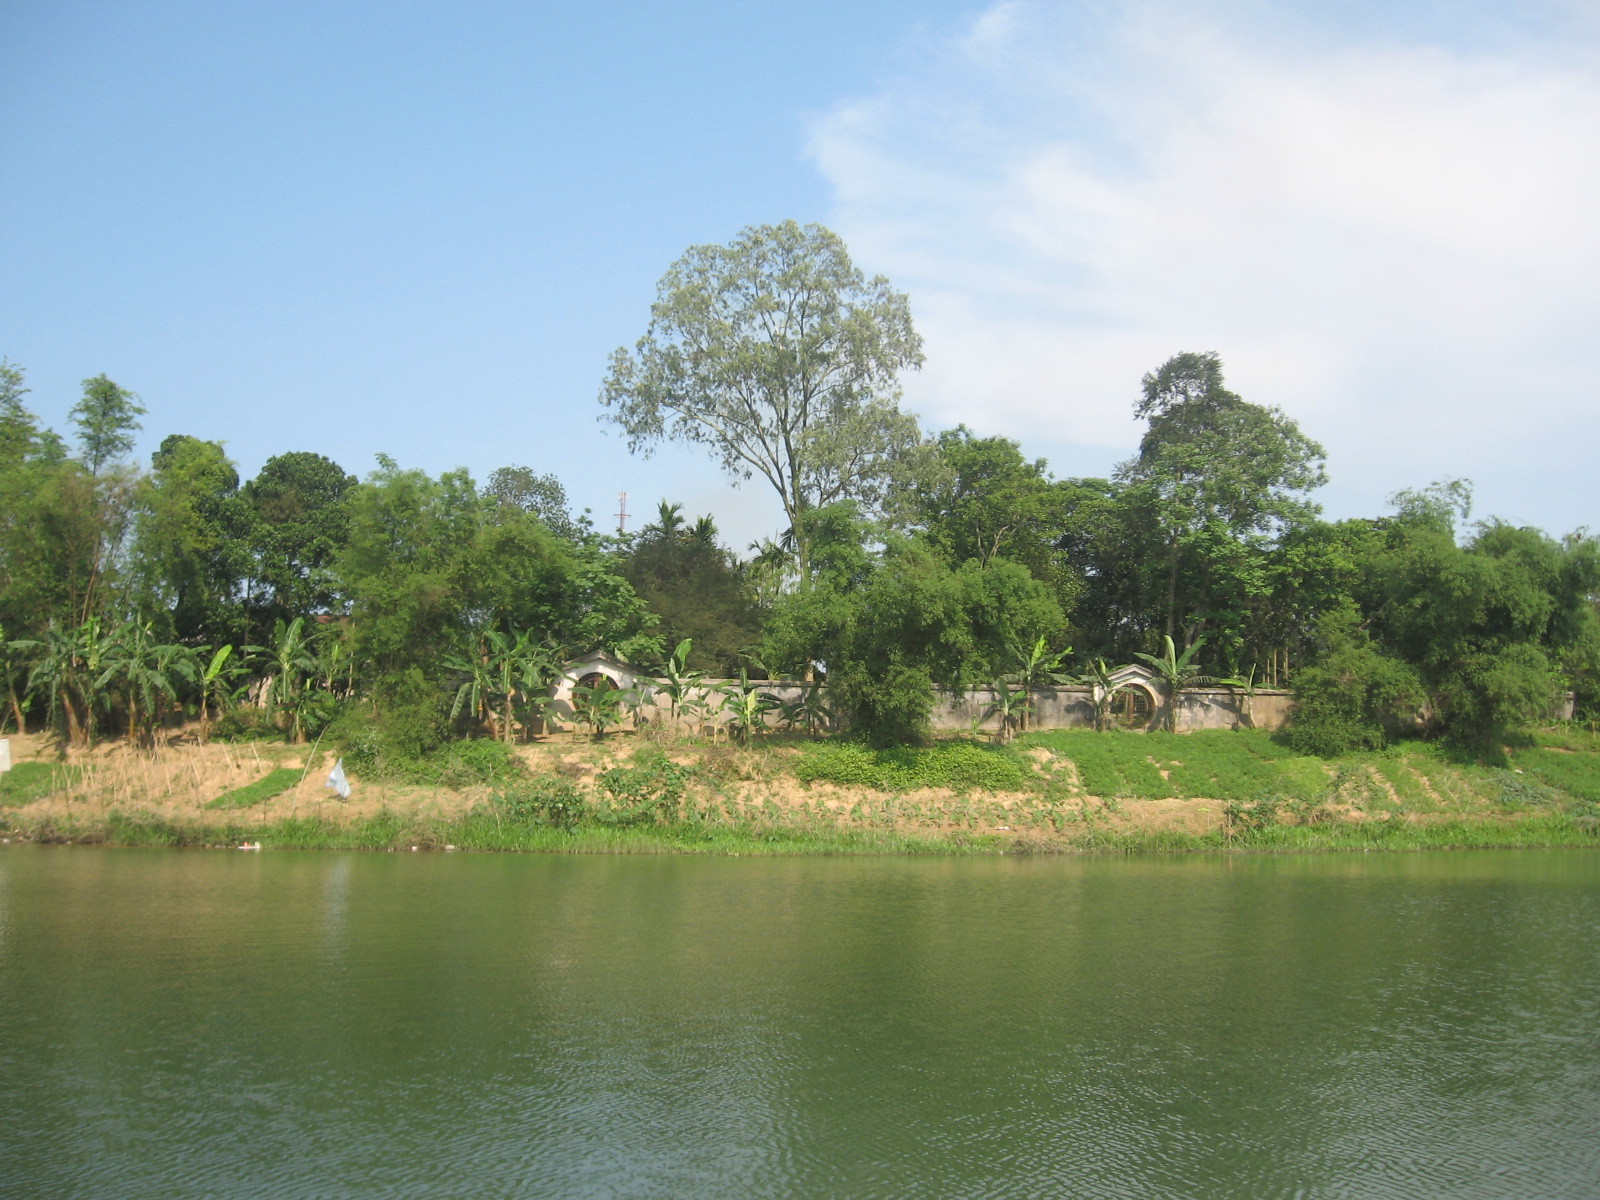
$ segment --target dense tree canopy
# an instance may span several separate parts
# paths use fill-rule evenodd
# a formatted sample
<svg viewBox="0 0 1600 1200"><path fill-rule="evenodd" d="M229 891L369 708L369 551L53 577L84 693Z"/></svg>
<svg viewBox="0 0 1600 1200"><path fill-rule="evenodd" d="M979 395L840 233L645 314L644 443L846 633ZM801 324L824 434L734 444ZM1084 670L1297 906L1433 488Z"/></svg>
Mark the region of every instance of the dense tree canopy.
<svg viewBox="0 0 1600 1200"><path fill-rule="evenodd" d="M741 559L719 543L715 521L668 502L637 536L608 538L571 513L560 480L525 466L501 467L480 487L463 469L436 476L383 459L363 483L314 451L280 453L246 481L219 443L174 433L142 469L125 459L143 406L103 375L86 381L71 446L29 412L23 369L0 359L0 683L8 723L54 726L80 745L110 730L143 740L182 710L204 712L203 728L244 689L281 734L301 739L337 720L382 720L391 744L425 747L456 726L509 739L534 726L537 690L569 656L602 647L653 670L678 646L693 647L673 670L731 675L746 665L823 680L853 734L884 744L926 737L935 692L1014 680L1076 646L1074 665L1168 660L1192 674L1294 688L1298 706L1287 737L1302 749L1325 754L1420 734L1492 760L1512 728L1547 716L1567 689L1589 715L1600 707L1600 544L1582 532L1560 539L1493 519L1470 525L1471 487L1458 479L1398 493L1390 516L1323 522L1311 498L1323 475L1321 449L1279 410L1247 402L1226 388L1217 354L1179 354L1145 377L1135 412L1148 423L1137 454L1108 477L1056 480L1015 442L958 427L924 440L896 404L895 375L921 359L903 297L857 272L833 234L791 224L749 230L731 246L695 247L664 278L647 338L614 358L604 398L637 447L670 437L708 444L734 474L764 477L784 499L787 525Z"/></svg>

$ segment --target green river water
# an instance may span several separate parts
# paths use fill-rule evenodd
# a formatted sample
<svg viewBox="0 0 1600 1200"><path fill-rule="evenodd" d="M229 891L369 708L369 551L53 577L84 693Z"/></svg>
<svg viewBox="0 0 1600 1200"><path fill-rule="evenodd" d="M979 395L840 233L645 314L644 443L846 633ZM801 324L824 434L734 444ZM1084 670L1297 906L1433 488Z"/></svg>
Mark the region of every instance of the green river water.
<svg viewBox="0 0 1600 1200"><path fill-rule="evenodd" d="M1582 850L1224 858L794 859L195 852L0 846L0 1197L1600 1197L1600 854Z"/></svg>

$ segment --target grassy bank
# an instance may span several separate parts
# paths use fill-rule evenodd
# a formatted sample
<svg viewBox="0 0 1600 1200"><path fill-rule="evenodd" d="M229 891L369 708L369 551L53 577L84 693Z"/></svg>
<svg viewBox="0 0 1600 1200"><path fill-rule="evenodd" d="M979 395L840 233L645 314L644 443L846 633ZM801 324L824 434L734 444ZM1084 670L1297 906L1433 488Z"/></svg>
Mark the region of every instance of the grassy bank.
<svg viewBox="0 0 1600 1200"><path fill-rule="evenodd" d="M350 803L339 802L321 786L332 755L303 747L174 744L156 752L109 746L66 762L24 761L0 785L0 827L14 840L156 846L233 846L258 843L265 848L730 854L939 854L1362 850L1522 846L1600 846L1600 739L1579 729L1530 733L1511 747L1509 769L1457 763L1425 743L1327 761L1296 755L1264 734L1245 730L1172 736L1062 731L1033 734L1006 748L955 738L928 748L875 751L847 742L776 737L743 747L685 739L553 739L523 748L471 742L448 761L392 766L385 774L353 775Z"/></svg>

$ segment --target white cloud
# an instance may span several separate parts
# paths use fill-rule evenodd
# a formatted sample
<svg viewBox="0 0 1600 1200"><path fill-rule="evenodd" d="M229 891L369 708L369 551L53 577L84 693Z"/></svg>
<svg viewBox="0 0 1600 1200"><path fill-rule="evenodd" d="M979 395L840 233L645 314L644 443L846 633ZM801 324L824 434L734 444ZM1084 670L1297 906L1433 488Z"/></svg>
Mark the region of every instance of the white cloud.
<svg viewBox="0 0 1600 1200"><path fill-rule="evenodd" d="M1373 513L1386 492L1446 474L1478 475L1489 509L1559 528L1593 519L1595 489L1571 443L1600 425L1600 77L1593 46L1533 36L1442 42L1266 21L1258 7L1128 4L1104 18L1083 7L1011 1L991 7L948 43L931 47L879 93L838 107L815 125L810 149L836 191L834 222L858 260L909 292L928 350L928 368L907 384L912 403L931 419L1037 441L1103 447L1107 466L1138 438L1129 414L1140 376L1180 349L1218 350L1234 387L1250 399L1281 405L1329 447L1335 481Z"/></svg>

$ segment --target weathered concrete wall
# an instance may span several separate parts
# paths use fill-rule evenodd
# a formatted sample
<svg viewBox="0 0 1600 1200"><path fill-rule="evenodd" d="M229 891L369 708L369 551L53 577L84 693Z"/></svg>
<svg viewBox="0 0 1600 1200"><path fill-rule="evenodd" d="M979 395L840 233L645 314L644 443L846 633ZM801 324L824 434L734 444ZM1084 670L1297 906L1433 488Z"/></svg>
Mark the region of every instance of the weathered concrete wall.
<svg viewBox="0 0 1600 1200"><path fill-rule="evenodd" d="M1179 730L1252 728L1275 729L1285 724L1292 703L1289 691L1258 689L1251 701L1226 689L1189 689L1180 695ZM1094 704L1089 688L1056 688L1036 692L1030 726L1037 729L1094 727ZM992 731L998 727L999 717L981 717L992 710L997 694L990 688L978 688L958 697L945 694L936 705L931 718L935 730L979 728ZM1149 719L1137 728L1156 729L1164 726L1165 700L1157 693L1149 692L1152 700Z"/></svg>
<svg viewBox="0 0 1600 1200"><path fill-rule="evenodd" d="M1250 701L1226 689L1192 689L1182 693L1179 726L1182 730L1247 728L1276 729L1286 722L1291 703L1288 691L1260 689ZM996 697L994 690L983 686L959 695L941 693L930 716L935 731L948 732L976 729L993 733L999 726L999 717L991 715ZM1092 728L1095 720L1092 694L1086 687L1063 687L1036 691L1030 726L1035 729ZM721 710L722 698L718 688L735 681L709 680L690 695L706 711L687 721L680 718L678 724L714 728L727 724L730 715ZM812 685L798 681L761 681L755 686L784 703L793 703L806 695ZM1164 726L1164 699L1155 691L1144 689L1151 701L1148 720L1138 728L1156 729ZM667 724L668 712L665 703L646 703L637 710L640 718L648 724ZM556 714L558 724L571 728L571 709L563 705ZM768 715L769 724L776 722L776 713ZM640 677L638 683L648 686L648 678Z"/></svg>

